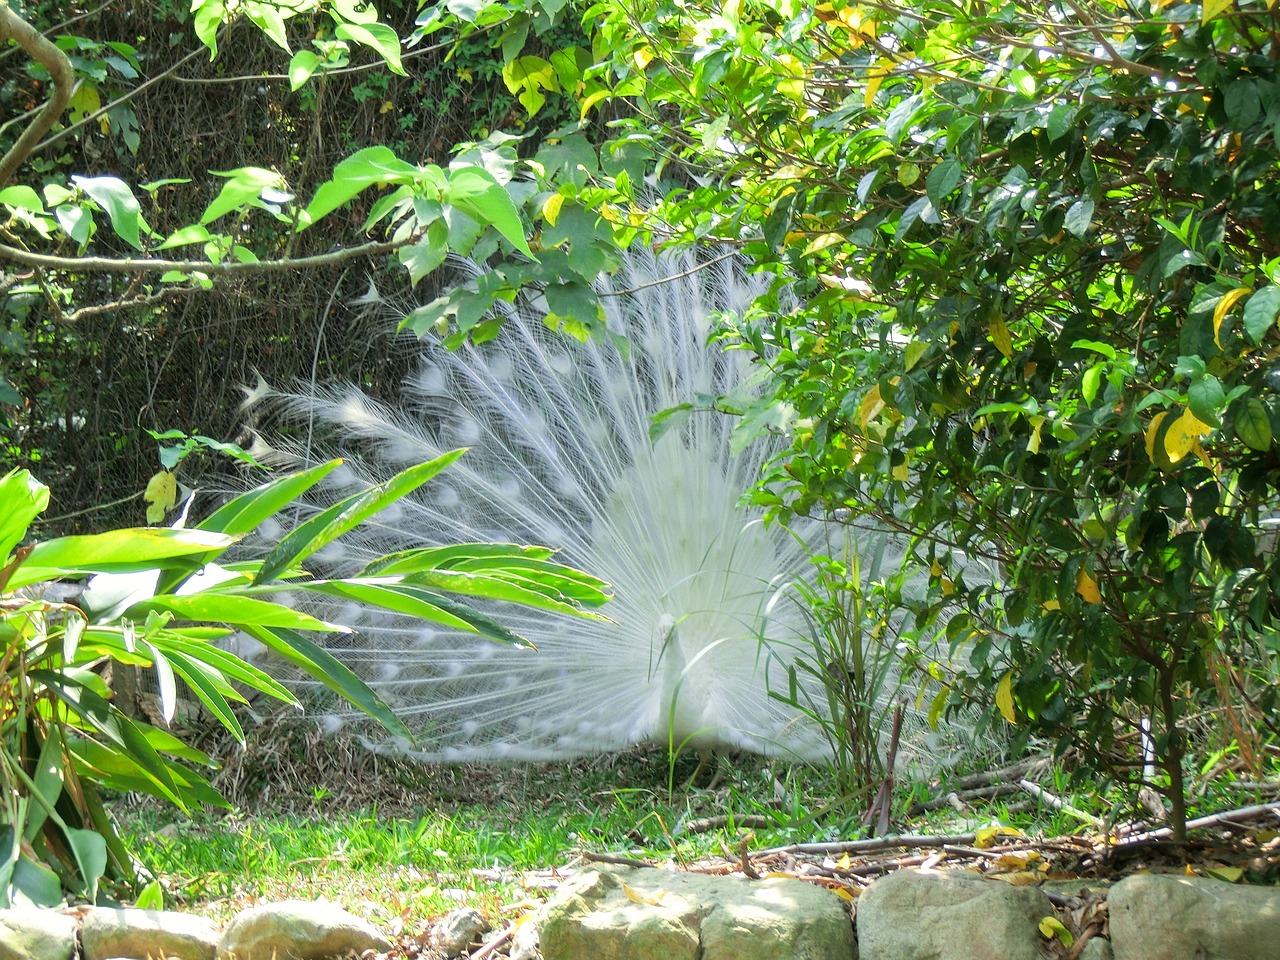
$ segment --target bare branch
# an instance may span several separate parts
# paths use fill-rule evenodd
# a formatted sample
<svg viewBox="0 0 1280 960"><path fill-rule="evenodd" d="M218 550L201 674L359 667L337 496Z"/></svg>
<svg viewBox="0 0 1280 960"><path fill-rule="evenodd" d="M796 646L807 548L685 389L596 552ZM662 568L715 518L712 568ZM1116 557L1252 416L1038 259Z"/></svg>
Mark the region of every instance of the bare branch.
<svg viewBox="0 0 1280 960"><path fill-rule="evenodd" d="M66 55L14 12L7 4L0 4L0 42L13 40L27 52L30 57L44 66L51 75L54 86L53 94L41 112L32 122L0 161L0 187L4 186L32 151L35 145L64 111L69 101L74 83L72 66Z"/></svg>
<svg viewBox="0 0 1280 960"><path fill-rule="evenodd" d="M281 272L333 265L364 256L375 256L393 252L417 241L418 236L414 235L399 241L374 242L353 247L342 248L313 256L254 262L227 261L219 263L197 260L173 260L149 258L67 257L35 253L0 243L0 260L7 260L24 265L54 270L73 270L78 273L110 273L137 274L175 271L187 274L227 275Z"/></svg>

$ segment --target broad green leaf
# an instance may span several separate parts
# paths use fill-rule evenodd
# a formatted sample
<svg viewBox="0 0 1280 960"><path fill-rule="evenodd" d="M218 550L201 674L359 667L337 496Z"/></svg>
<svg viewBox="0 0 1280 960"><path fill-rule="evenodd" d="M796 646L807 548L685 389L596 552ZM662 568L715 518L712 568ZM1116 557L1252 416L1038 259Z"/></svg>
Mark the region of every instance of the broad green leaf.
<svg viewBox="0 0 1280 960"><path fill-rule="evenodd" d="M96 897L98 884L105 873L108 861L107 845L104 837L94 830L67 827L62 832L76 860L83 883L83 895L92 902Z"/></svg>
<svg viewBox="0 0 1280 960"><path fill-rule="evenodd" d="M1249 396L1239 402L1235 410L1234 421L1234 429L1237 436L1242 442L1252 449L1262 452L1269 450L1273 439L1270 417L1266 407L1257 397Z"/></svg>
<svg viewBox="0 0 1280 960"><path fill-rule="evenodd" d="M335 459L298 472L274 479L234 498L197 525L197 529L214 531L233 536L246 534L304 494L340 465L343 461Z"/></svg>
<svg viewBox="0 0 1280 960"><path fill-rule="evenodd" d="M244 167L229 171L212 171L213 175L226 178L226 182L215 199L211 202L200 217L200 224L208 224L224 215L257 201L265 189L285 189L285 182L278 172L258 167Z"/></svg>
<svg viewBox="0 0 1280 960"><path fill-rule="evenodd" d="M423 168L402 161L387 147L377 146L361 150L336 165L331 179L319 187L306 211L306 217L299 229L303 229L349 201L369 186L377 183L402 184L421 182L443 189L445 180L441 169L433 165Z"/></svg>
<svg viewBox="0 0 1280 960"><path fill-rule="evenodd" d="M98 204L108 216L115 233L136 249L141 250L140 229L145 226L139 203L128 186L117 177L105 176L91 178L72 175L71 180Z"/></svg>
<svg viewBox="0 0 1280 960"><path fill-rule="evenodd" d="M90 573L125 573L151 570L161 561L220 553L241 538L208 531L159 528L124 528L100 534L66 537L38 543L10 581L11 588L53 578Z"/></svg>
<svg viewBox="0 0 1280 960"><path fill-rule="evenodd" d="M402 76L408 76L401 63L400 40L399 35L390 27L380 22L360 23L346 22L337 24L334 35L341 39L354 41L370 48L380 55L393 73Z"/></svg>
<svg viewBox="0 0 1280 960"><path fill-rule="evenodd" d="M1095 207L1094 201L1089 198L1083 198L1073 203L1067 210L1063 223L1064 229L1077 237L1083 238L1088 231L1091 224Z"/></svg>
<svg viewBox="0 0 1280 960"><path fill-rule="evenodd" d="M191 7L194 30L198 38L210 51L211 62L217 55L217 32L226 17L225 5L221 0L193 0Z"/></svg>
<svg viewBox="0 0 1280 960"><path fill-rule="evenodd" d="M199 224L193 224L181 228L175 231L155 249L165 249L197 243L206 243L212 238L207 228Z"/></svg>
<svg viewBox="0 0 1280 960"><path fill-rule="evenodd" d="M271 41L286 52L290 52L284 18L279 7L276 2L254 2L250 0L245 3L244 9L250 20L256 24Z"/></svg>
<svg viewBox="0 0 1280 960"><path fill-rule="evenodd" d="M26 470L12 470L0 478L0 564L4 563L25 535L32 521L47 508L49 500L49 489L40 483Z"/></svg>
<svg viewBox="0 0 1280 960"><path fill-rule="evenodd" d="M22 854L14 865L9 883L9 894L11 898L11 906L24 907L50 908L61 905L63 901L63 892L58 876L46 866ZM0 894L4 894L4 889L0 886Z"/></svg>
<svg viewBox="0 0 1280 960"><path fill-rule="evenodd" d="M0 190L0 204L37 213L44 213L45 209L40 197L29 185L14 185Z"/></svg>
<svg viewBox="0 0 1280 960"><path fill-rule="evenodd" d="M1219 379L1211 374L1206 375L1190 384L1188 388L1188 407L1198 420L1210 426L1220 426L1220 412L1226 402L1226 393Z"/></svg>
<svg viewBox="0 0 1280 960"><path fill-rule="evenodd" d="M459 458L465 451L455 450L406 470L384 483L349 497L303 522L286 536L268 556L253 581L260 584L276 578L283 572L368 519L390 504L419 488Z"/></svg>
<svg viewBox="0 0 1280 960"><path fill-rule="evenodd" d="M295 91L304 85L320 66L322 60L313 52L305 49L299 51L292 57L287 70L291 90Z"/></svg>
<svg viewBox="0 0 1280 960"><path fill-rule="evenodd" d="M480 222L490 224L518 250L531 258L535 257L525 239L524 229L515 206L508 192L486 171L478 167L462 167L450 172L446 198L448 202Z"/></svg>
<svg viewBox="0 0 1280 960"><path fill-rule="evenodd" d="M941 209L943 202L955 189L959 185L963 172L959 162L954 159L946 159L934 166L930 171L926 179L926 191L935 208Z"/></svg>
<svg viewBox="0 0 1280 960"><path fill-rule="evenodd" d="M1246 335L1253 344L1261 343L1264 338L1276 324L1280 314L1280 285L1271 284L1252 293L1243 310L1243 326Z"/></svg>
<svg viewBox="0 0 1280 960"><path fill-rule="evenodd" d="M1039 923L1038 927L1041 934L1047 939L1060 941L1065 948L1070 948L1074 942L1074 938L1070 932L1060 920L1053 916L1046 916Z"/></svg>
<svg viewBox="0 0 1280 960"><path fill-rule="evenodd" d="M310 676L362 710L394 735L412 743L413 737L407 727L368 685L329 653L297 632L285 629L271 630L250 626L246 632L304 671Z"/></svg>
<svg viewBox="0 0 1280 960"><path fill-rule="evenodd" d="M181 619L224 623L239 626L281 627L328 632L347 632L346 628L319 620L309 615L272 602L249 597L214 593L197 593L183 596L159 596L138 602L129 607L125 615L132 619L141 619L148 611L169 612Z"/></svg>
<svg viewBox="0 0 1280 960"><path fill-rule="evenodd" d="M63 791L65 779L63 752L63 740L60 727L55 724L49 724L31 780L34 788L32 799L36 801L30 809L24 831L24 837L29 842L33 841L42 828L50 813L54 810Z"/></svg>

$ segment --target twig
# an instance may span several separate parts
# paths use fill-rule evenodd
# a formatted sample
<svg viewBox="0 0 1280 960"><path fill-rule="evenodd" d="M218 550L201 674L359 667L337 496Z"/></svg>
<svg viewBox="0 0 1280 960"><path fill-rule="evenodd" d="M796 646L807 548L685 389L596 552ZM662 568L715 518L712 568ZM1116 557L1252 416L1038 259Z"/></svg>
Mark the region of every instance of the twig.
<svg viewBox="0 0 1280 960"><path fill-rule="evenodd" d="M683 824L675 831L676 835L705 833L728 826L731 820L735 827L750 829L767 829L774 826L774 821L760 815L745 815L731 818L725 814L692 820Z"/></svg>
<svg viewBox="0 0 1280 960"><path fill-rule="evenodd" d="M756 852L757 857L775 854L814 854L825 855L849 853L872 853L895 849L910 849L920 847L941 847L947 845L971 845L977 841L974 833L953 835L894 835L885 837L851 841L803 843L764 849Z"/></svg>
<svg viewBox="0 0 1280 960"><path fill-rule="evenodd" d="M58 270L73 270L80 273L90 272L141 273L176 271L184 273L223 274L250 274L274 272L289 272L299 269L332 265L361 256L374 256L392 252L415 242L419 238L415 235L398 241L376 242L333 250L322 254L291 259L250 262L234 261L213 262L196 260L174 260L144 257L109 258L105 257L63 257L31 252L0 243L0 260L7 260L26 265Z"/></svg>
<svg viewBox="0 0 1280 960"><path fill-rule="evenodd" d="M1088 813L1072 806L1065 801L1036 784L1023 778L1018 785L1030 794L1053 808L1081 819L1099 829L1106 828L1103 820Z"/></svg>
<svg viewBox="0 0 1280 960"><path fill-rule="evenodd" d="M646 861L614 854L597 853L590 851L582 851L581 856L587 861L635 867L643 867L654 868L655 865Z"/></svg>
<svg viewBox="0 0 1280 960"><path fill-rule="evenodd" d="M515 928L515 924L510 924L487 941L475 952L470 955L470 960L484 960L492 954L501 946L512 938Z"/></svg>
<svg viewBox="0 0 1280 960"><path fill-rule="evenodd" d="M913 803L908 810L909 816L941 809L948 806L954 807L958 803L964 804L976 800L986 800L1019 792L1021 788L1015 783L997 783L989 786L982 786L964 790L954 790L941 797L926 801Z"/></svg>
<svg viewBox="0 0 1280 960"><path fill-rule="evenodd" d="M69 102L74 84L73 68L66 54L35 30L36 29L5 4L0 6L0 42L14 40L30 57L48 70L54 85L53 93L40 113L24 131L0 160L0 187L4 186L36 147L37 143L63 112Z"/></svg>

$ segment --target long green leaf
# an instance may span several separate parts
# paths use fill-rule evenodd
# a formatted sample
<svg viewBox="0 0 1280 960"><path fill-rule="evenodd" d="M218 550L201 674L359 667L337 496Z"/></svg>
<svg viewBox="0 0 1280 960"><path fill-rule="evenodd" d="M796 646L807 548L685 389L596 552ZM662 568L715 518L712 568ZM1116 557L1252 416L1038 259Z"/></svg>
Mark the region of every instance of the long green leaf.
<svg viewBox="0 0 1280 960"><path fill-rule="evenodd" d="M336 580L300 585L303 589L357 601L483 636L494 641L522 648L534 649L532 643L491 618L468 606L413 584L366 582L347 580Z"/></svg>
<svg viewBox="0 0 1280 960"><path fill-rule="evenodd" d="M238 541L241 537L200 530L156 528L127 528L94 535L65 537L38 543L10 580L10 589L49 579L95 573L118 573L139 572L154 569L157 561L221 552Z"/></svg>
<svg viewBox="0 0 1280 960"><path fill-rule="evenodd" d="M27 470L12 470L0 479L0 566L4 563L14 548L22 539L32 521L47 507L49 500L49 489L37 481Z"/></svg>
<svg viewBox="0 0 1280 960"><path fill-rule="evenodd" d="M285 629L270 630L259 627L246 628L247 633L273 650L377 721L392 734L413 743L412 735L406 726L368 685L329 653L296 631Z"/></svg>
<svg viewBox="0 0 1280 960"><path fill-rule="evenodd" d="M319 620L309 615L272 602L245 596L211 593L198 593L185 596L158 596L133 604L126 612L127 617L140 620L150 611L167 611L182 619L201 621L210 621L245 626L281 627L328 632L349 632L346 628Z"/></svg>
<svg viewBox="0 0 1280 960"><path fill-rule="evenodd" d="M169 631L154 639L172 658L179 655L198 662L207 668L257 691L294 706L298 705L292 693L267 673L233 654L216 646L196 640L190 640Z"/></svg>
<svg viewBox="0 0 1280 960"><path fill-rule="evenodd" d="M242 535L255 529L263 522L297 499L317 484L342 463L339 458L275 479L238 496L229 501L197 525L197 529L220 532L229 535Z"/></svg>
<svg viewBox="0 0 1280 960"><path fill-rule="evenodd" d="M237 693L233 687L221 681L211 668L182 654L170 652L170 660L174 669L184 680L225 729L232 734L239 743L244 743L244 732L229 703L228 698L244 702L244 698Z"/></svg>
<svg viewBox="0 0 1280 960"><path fill-rule="evenodd" d="M347 498L304 522L283 539L262 565L255 578L255 583L262 583L274 579L286 570L374 515L387 506L417 489L457 460L466 451L455 450L404 471L384 483Z"/></svg>

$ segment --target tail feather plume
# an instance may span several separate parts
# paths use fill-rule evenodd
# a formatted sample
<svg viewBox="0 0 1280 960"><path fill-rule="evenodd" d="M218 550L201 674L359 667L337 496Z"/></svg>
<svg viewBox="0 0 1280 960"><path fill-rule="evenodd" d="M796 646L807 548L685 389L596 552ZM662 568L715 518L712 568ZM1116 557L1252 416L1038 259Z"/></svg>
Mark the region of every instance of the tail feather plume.
<svg viewBox="0 0 1280 960"><path fill-rule="evenodd" d="M731 453L732 418L712 412L692 412L653 441L649 427L657 412L748 388L755 372L745 354L707 345L717 311L744 311L758 290L734 264L637 253L601 292L611 336L581 343L549 330L536 310L513 308L495 340L450 351L428 341L395 406L374 402L352 386L254 393L264 435L293 434L259 452L278 463L296 463L337 452L347 461L335 478L334 496L457 447L469 448L460 461L418 493L329 548L321 559L344 573L388 551L452 542L483 541L543 544L559 549L559 559L610 581L616 596L603 610L612 623L580 622L525 608L500 609L499 616L538 649L511 649L471 635L358 607L330 612L358 631L333 648L416 729L417 743L396 745L433 760L550 759L615 750L644 741L679 747L728 747L768 754L813 758L825 749L818 727L768 694L785 683L808 624L784 585L805 572L816 529L769 526L739 502L779 447L763 440Z"/></svg>

